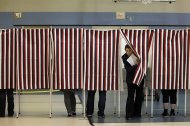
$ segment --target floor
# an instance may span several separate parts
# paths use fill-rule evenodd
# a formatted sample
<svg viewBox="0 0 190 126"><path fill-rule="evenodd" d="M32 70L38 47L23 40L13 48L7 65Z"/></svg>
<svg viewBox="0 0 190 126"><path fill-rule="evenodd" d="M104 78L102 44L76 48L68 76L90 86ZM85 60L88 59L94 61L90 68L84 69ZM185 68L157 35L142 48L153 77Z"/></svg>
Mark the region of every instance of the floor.
<svg viewBox="0 0 190 126"><path fill-rule="evenodd" d="M152 97L148 96L143 103L142 112L142 118L137 118L130 120L125 120L125 104L127 96L127 91L122 91L121 94L120 110L121 114L119 119L118 116L118 104L117 106L118 97L115 92L107 92L106 108L105 112L106 116L104 119L97 117L97 113L98 93L96 93L95 110L94 114L91 120L83 117L83 108L77 95L76 94L77 102L77 117L67 117L67 114L64 103L64 98L62 92L53 93L52 98L52 116L50 119L50 96L46 93L24 94L20 95L20 102L18 102L18 98L19 97L15 96L15 115L12 119L11 117L0 118L0 122L1 126L62 126L66 125L73 126L91 126L89 125L102 126L106 125L115 126L123 126L127 125L134 126L155 126L159 125L168 126L176 126L178 125L183 126L190 125L190 113L189 108L190 110L189 98L187 94L187 116L184 116L184 106L185 108L184 101L185 103L184 96L184 91L179 91L178 97L178 101L177 114L175 117L170 117L164 118L161 116L162 110L162 96L160 93L160 101L154 100L153 105L153 117L151 117L151 98ZM20 104L20 113L17 119L16 114L19 109Z"/></svg>

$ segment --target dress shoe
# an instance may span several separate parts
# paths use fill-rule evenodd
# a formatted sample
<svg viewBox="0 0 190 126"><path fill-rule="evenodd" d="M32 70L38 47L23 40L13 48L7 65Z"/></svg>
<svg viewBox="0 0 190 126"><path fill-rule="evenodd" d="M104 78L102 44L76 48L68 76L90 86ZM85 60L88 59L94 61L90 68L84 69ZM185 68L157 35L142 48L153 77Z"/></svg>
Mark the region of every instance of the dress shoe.
<svg viewBox="0 0 190 126"><path fill-rule="evenodd" d="M131 120L133 117L131 115L127 115L126 118L126 120Z"/></svg>

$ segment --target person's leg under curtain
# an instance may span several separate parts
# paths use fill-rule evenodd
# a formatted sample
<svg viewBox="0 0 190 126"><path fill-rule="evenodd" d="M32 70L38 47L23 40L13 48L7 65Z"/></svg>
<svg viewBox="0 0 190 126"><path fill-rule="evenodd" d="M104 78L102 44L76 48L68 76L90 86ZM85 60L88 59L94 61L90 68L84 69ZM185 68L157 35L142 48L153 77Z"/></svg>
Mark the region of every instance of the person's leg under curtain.
<svg viewBox="0 0 190 126"><path fill-rule="evenodd" d="M0 89L0 117L4 117L5 115L6 99L6 89Z"/></svg>
<svg viewBox="0 0 190 126"><path fill-rule="evenodd" d="M128 90L128 94L126 104L126 117L127 119L132 117L134 112L134 97L135 89L135 85L131 83L127 83Z"/></svg>
<svg viewBox="0 0 190 126"><path fill-rule="evenodd" d="M71 90L70 93L70 97L71 105L72 115L75 116L76 114L76 101L75 94L75 90Z"/></svg>
<svg viewBox="0 0 190 126"><path fill-rule="evenodd" d="M71 103L70 96L71 94L69 89L65 89L64 91L63 89L64 95L64 101L68 114L68 116L72 116L72 112Z"/></svg>
<svg viewBox="0 0 190 126"><path fill-rule="evenodd" d="M104 112L106 103L106 91L99 91L99 96L98 109L98 116L100 117L104 117L105 116Z"/></svg>
<svg viewBox="0 0 190 126"><path fill-rule="evenodd" d="M134 106L135 106L134 112L134 116L139 117L141 117L142 101L143 103L144 94L143 90L144 86L144 79L138 87L136 84L136 94Z"/></svg>
<svg viewBox="0 0 190 126"><path fill-rule="evenodd" d="M171 106L170 116L175 116L175 111L177 99L177 90L170 90L170 108Z"/></svg>
<svg viewBox="0 0 190 126"><path fill-rule="evenodd" d="M163 99L163 103L164 113L163 111L162 116L169 116L168 112L169 102L169 90L162 89Z"/></svg>
<svg viewBox="0 0 190 126"><path fill-rule="evenodd" d="M93 115L94 109L94 100L96 91L89 90L88 93L87 103L86 110L87 108L86 113L86 115L90 117L91 116Z"/></svg>
<svg viewBox="0 0 190 126"><path fill-rule="evenodd" d="M8 116L11 117L14 115L14 100L13 89L7 89L7 93L8 103Z"/></svg>

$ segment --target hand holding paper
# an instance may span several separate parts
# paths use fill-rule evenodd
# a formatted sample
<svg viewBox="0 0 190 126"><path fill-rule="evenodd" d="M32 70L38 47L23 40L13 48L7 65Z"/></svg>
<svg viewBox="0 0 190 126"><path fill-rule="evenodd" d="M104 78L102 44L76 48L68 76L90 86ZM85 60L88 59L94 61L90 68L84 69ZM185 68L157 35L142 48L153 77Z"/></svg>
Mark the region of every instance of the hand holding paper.
<svg viewBox="0 0 190 126"><path fill-rule="evenodd" d="M127 63L128 61L131 66L138 64L140 61L140 59L133 54L131 54L131 56L127 59Z"/></svg>

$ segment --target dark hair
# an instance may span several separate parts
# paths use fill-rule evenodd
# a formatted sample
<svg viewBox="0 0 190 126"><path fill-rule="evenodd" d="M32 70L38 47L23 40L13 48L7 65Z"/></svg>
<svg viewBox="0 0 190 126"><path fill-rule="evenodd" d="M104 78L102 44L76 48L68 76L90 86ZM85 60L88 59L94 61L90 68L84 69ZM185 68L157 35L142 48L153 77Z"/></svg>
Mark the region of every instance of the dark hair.
<svg viewBox="0 0 190 126"><path fill-rule="evenodd" d="M126 49L127 48L131 49L131 48L128 44L126 45L125 46L125 51Z"/></svg>

